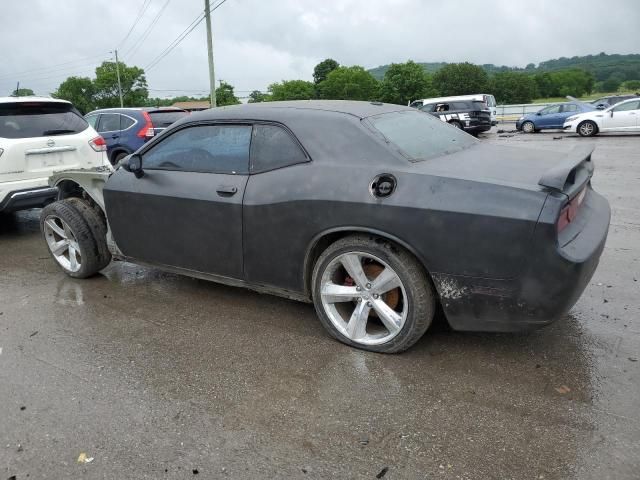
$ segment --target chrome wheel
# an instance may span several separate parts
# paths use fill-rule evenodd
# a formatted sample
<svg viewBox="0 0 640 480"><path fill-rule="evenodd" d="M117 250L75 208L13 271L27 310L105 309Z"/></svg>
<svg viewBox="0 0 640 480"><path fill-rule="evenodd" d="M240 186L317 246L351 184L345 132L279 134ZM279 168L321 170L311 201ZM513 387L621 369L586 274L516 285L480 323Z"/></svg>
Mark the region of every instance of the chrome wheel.
<svg viewBox="0 0 640 480"><path fill-rule="evenodd" d="M343 335L352 341L364 345L378 345L388 342L401 332L406 322L408 313L408 297L399 275L386 263L372 254L361 252L348 252L335 257L327 266L321 277L320 296L322 307L333 326Z"/></svg>
<svg viewBox="0 0 640 480"><path fill-rule="evenodd" d="M66 270L70 272L76 272L80 271L82 259L79 245L73 233L67 224L60 218L53 215L48 215L44 221L44 233L49 249L57 262Z"/></svg>
<svg viewBox="0 0 640 480"><path fill-rule="evenodd" d="M535 129L534 125L532 122L526 121L522 126L522 128L523 132L528 133L533 133Z"/></svg>
<svg viewBox="0 0 640 480"><path fill-rule="evenodd" d="M595 130L594 124L591 122L585 122L580 125L579 129L579 133L584 136L592 136Z"/></svg>

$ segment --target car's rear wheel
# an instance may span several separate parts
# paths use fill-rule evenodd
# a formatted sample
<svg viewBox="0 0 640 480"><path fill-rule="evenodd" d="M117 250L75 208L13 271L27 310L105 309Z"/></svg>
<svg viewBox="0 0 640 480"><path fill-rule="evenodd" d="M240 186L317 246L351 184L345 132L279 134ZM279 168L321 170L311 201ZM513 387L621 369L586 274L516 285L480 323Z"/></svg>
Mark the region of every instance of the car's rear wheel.
<svg viewBox="0 0 640 480"><path fill-rule="evenodd" d="M584 137L594 136L598 131L598 128L594 121L586 120L578 125L577 130L579 134Z"/></svg>
<svg viewBox="0 0 640 480"><path fill-rule="evenodd" d="M405 350L421 338L431 324L435 308L435 296L433 288L423 268L411 254L393 244L378 238L358 235L344 238L330 245L322 254L315 265L312 278L313 298L316 310L321 321L330 334L343 343L359 348L376 352L393 353Z"/></svg>
<svg viewBox="0 0 640 480"><path fill-rule="evenodd" d="M97 273L101 267L101 259L92 230L81 213L66 200L62 200L53 203L45 207L42 211L40 220L41 228L49 250L56 263L71 277L80 278L87 278Z"/></svg>
<svg viewBox="0 0 640 480"><path fill-rule="evenodd" d="M525 133L535 133L535 126L532 121L527 121L522 124L522 131Z"/></svg>
<svg viewBox="0 0 640 480"><path fill-rule="evenodd" d="M112 164L115 166L116 165L129 154L125 153L127 152L120 152L113 156Z"/></svg>

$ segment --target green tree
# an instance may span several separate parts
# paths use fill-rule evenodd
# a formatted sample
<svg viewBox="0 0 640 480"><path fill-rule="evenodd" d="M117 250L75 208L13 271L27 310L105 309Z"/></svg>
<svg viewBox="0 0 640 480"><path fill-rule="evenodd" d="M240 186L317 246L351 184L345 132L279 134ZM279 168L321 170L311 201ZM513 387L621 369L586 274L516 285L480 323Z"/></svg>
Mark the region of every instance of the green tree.
<svg viewBox="0 0 640 480"><path fill-rule="evenodd" d="M319 97L325 99L366 100L375 100L379 94L379 83L373 76L362 67L358 66L340 67L330 72L325 80L318 84Z"/></svg>
<svg viewBox="0 0 640 480"><path fill-rule="evenodd" d="M580 69L568 69L549 73L553 88L550 96L565 96L570 95L575 97L579 97L592 92L594 85L594 78L592 74Z"/></svg>
<svg viewBox="0 0 640 480"><path fill-rule="evenodd" d="M143 69L134 66L130 67L126 66L123 62L119 62L120 76L121 81L124 107L129 107L142 106L146 104L148 99L148 95L147 84ZM120 105L117 78L116 63L105 61L102 65L96 68L96 78L94 82L96 104L100 108L116 107Z"/></svg>
<svg viewBox="0 0 640 480"><path fill-rule="evenodd" d="M532 77L523 73L507 72L496 73L489 81L488 89L495 97L498 103L509 104L530 103L536 96L537 92L536 83Z"/></svg>
<svg viewBox="0 0 640 480"><path fill-rule="evenodd" d="M380 100L385 102L406 105L412 100L438 95L433 88L430 77L421 66L411 61L400 64L393 64L386 70L383 80L380 85Z"/></svg>
<svg viewBox="0 0 640 480"><path fill-rule="evenodd" d="M93 81L87 77L80 77L72 76L63 81L52 95L54 98L58 98L70 101L77 108L85 114L97 108L95 96L95 86Z"/></svg>
<svg viewBox="0 0 640 480"><path fill-rule="evenodd" d="M223 81L220 85L216 90L216 102L217 106L234 105L241 103L234 93L234 87L228 83Z"/></svg>
<svg viewBox="0 0 640 480"><path fill-rule="evenodd" d="M485 91L488 83L488 76L486 72L482 67L466 62L460 63L447 64L435 73L433 79L433 84L439 94L443 96L481 93Z"/></svg>
<svg viewBox="0 0 640 480"><path fill-rule="evenodd" d="M312 82L301 80L294 80L284 81L269 85L268 90L270 94L268 100L273 101L296 100L302 100L313 99L315 96L315 88Z"/></svg>
<svg viewBox="0 0 640 480"><path fill-rule="evenodd" d="M533 79L536 85L537 93L537 97L549 97L554 96L554 86L553 82L549 73L538 73L533 76Z"/></svg>
<svg viewBox="0 0 640 480"><path fill-rule="evenodd" d="M621 88L625 90L632 91L640 91L640 80L627 80L621 84Z"/></svg>
<svg viewBox="0 0 640 480"><path fill-rule="evenodd" d="M267 95L258 90L255 90L250 93L248 103L258 103L262 102L267 101Z"/></svg>
<svg viewBox="0 0 640 480"><path fill-rule="evenodd" d="M314 81L316 85L325 80L329 74L334 70L339 67L338 62L330 58L324 60L315 66L313 75Z"/></svg>
<svg viewBox="0 0 640 480"><path fill-rule="evenodd" d="M17 89L12 92L11 96L17 96L15 97L22 96L31 96L35 95L34 91L32 89L26 88L19 88L21 89Z"/></svg>

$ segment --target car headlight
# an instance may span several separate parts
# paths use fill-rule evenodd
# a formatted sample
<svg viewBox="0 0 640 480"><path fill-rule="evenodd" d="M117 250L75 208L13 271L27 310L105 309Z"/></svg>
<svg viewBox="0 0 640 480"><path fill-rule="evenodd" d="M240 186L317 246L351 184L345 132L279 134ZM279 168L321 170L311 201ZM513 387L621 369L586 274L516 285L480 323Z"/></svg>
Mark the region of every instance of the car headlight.
<svg viewBox="0 0 640 480"><path fill-rule="evenodd" d="M571 116L565 119L565 123L574 121L575 120L579 117L577 116Z"/></svg>
<svg viewBox="0 0 640 480"><path fill-rule="evenodd" d="M518 122L523 121L525 117L523 116L521 116L518 120Z"/></svg>

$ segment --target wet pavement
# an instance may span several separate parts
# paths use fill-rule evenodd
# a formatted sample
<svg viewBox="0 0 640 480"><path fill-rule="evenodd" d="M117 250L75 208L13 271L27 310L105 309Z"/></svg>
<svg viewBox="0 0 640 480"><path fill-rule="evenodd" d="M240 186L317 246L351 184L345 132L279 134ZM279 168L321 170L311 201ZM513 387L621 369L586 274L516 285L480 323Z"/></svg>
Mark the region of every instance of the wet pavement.
<svg viewBox="0 0 640 480"><path fill-rule="evenodd" d="M86 281L67 278L50 259L38 230L38 210L0 218L0 479L51 478L159 479L196 478L530 479L640 479L640 136L616 135L587 139L550 134L505 136L487 135L485 141L563 151L579 143L596 144L594 186L611 201L613 217L609 238L599 267L581 299L565 319L529 335L455 333L440 320L415 347L402 355L379 355L351 349L330 339L317 320L312 306L122 263L112 263L100 276ZM91 463L77 462L83 452Z"/></svg>

